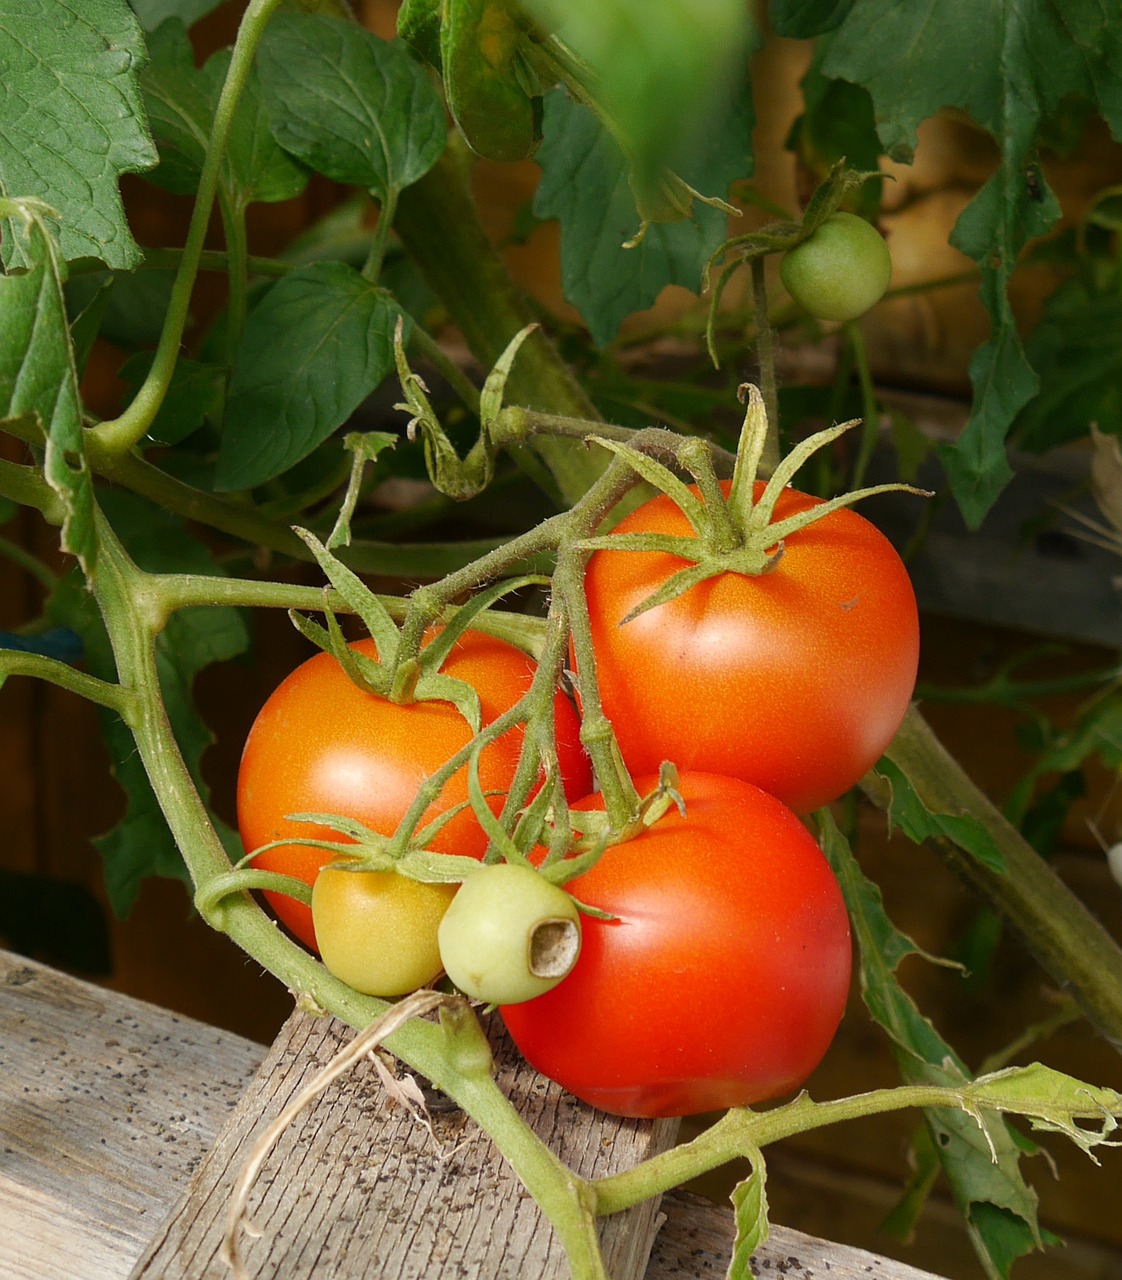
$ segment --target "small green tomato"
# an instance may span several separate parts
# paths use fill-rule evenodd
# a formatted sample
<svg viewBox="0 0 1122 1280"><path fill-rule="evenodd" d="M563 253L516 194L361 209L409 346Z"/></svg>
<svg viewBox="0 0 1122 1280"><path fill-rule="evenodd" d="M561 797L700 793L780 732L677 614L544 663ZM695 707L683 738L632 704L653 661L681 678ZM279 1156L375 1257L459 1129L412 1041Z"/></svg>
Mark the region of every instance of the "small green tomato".
<svg viewBox="0 0 1122 1280"><path fill-rule="evenodd" d="M780 278L793 299L811 315L821 320L842 322L855 319L866 312L882 298L889 284L892 267L890 252L884 239L874 226L859 216L843 211L829 216L811 236L785 253L780 264Z"/></svg>
<svg viewBox="0 0 1122 1280"><path fill-rule="evenodd" d="M440 955L449 978L464 994L488 1003L505 1005L526 1002L555 987L572 969L579 953L581 934L578 908L570 895L528 867L510 864L485 865L463 882L438 928Z"/></svg>
<svg viewBox="0 0 1122 1280"><path fill-rule="evenodd" d="M406 994L432 983L442 970L436 930L456 891L455 885L420 883L394 871L356 871L325 866L319 873L312 888L312 914L317 946L325 966L335 976L362 993L388 998Z"/></svg>

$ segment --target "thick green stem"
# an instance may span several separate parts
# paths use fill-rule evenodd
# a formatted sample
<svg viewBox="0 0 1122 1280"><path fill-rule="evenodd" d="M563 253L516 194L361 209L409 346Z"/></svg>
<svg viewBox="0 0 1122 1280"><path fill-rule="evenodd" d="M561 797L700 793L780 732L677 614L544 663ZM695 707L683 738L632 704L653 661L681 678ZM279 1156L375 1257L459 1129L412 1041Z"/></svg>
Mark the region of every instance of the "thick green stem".
<svg viewBox="0 0 1122 1280"><path fill-rule="evenodd" d="M481 225L469 187L465 164L454 139L429 174L400 193L395 228L405 247L445 306L478 362L491 369L513 338L537 318L514 284ZM599 415L540 327L523 344L506 388L510 401L557 414L592 420ZM604 467L604 459L562 440L542 439L529 446L550 470L559 500L567 506L578 500Z"/></svg>
<svg viewBox="0 0 1122 1280"><path fill-rule="evenodd" d="M940 1107L965 1108L962 1094L949 1087L919 1085L888 1088L819 1103L804 1094L787 1104L765 1112L736 1108L725 1113L717 1122L690 1141L652 1157L632 1169L592 1182L597 1212L602 1215L618 1212L669 1190L741 1156L797 1134L837 1123L902 1109Z"/></svg>
<svg viewBox="0 0 1122 1280"><path fill-rule="evenodd" d="M933 842L948 864L980 893L1012 924L1038 962L1060 987L1071 994L1090 1021L1114 1045L1122 1048L1122 947L972 781L941 744L913 706L885 756L905 774L921 801L931 812L973 816L987 829L1003 855L1006 873L993 871L946 839ZM865 782L866 792L882 807L890 800L880 779L874 775Z"/></svg>
<svg viewBox="0 0 1122 1280"><path fill-rule="evenodd" d="M92 430L105 449L125 453L145 436L166 395L177 362L202 249L218 187L226 143L240 96L250 72L254 55L268 19L282 0L250 0L241 22L226 77L215 112L214 122L183 252L156 353L148 375L133 401L117 419L105 421Z"/></svg>

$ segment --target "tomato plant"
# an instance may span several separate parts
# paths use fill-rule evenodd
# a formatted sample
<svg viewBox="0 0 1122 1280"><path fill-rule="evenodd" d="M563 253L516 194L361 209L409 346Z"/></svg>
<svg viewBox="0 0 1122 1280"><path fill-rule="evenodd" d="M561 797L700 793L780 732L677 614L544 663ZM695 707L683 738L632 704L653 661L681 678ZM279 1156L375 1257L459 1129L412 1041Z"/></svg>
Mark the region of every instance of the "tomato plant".
<svg viewBox="0 0 1122 1280"><path fill-rule="evenodd" d="M438 928L439 950L448 976L464 994L489 1003L517 1003L542 994L562 981L571 970L579 952L581 933L578 909L570 895L528 866L501 863L482 868L464 881Z"/></svg>
<svg viewBox="0 0 1122 1280"><path fill-rule="evenodd" d="M334 975L359 992L382 997L396 997L428 985L441 974L442 964L437 939L438 926L457 890L454 885L424 883L392 871L353 870L328 866L318 872L312 890L312 914L315 937L324 964Z"/></svg>
<svg viewBox="0 0 1122 1280"><path fill-rule="evenodd" d="M840 211L832 214L809 236L784 254L780 263L781 280L794 300L813 317L829 321L849 321L865 313L882 298L888 286L892 269L892 260L884 239L874 226L856 214Z"/></svg>
<svg viewBox="0 0 1122 1280"><path fill-rule="evenodd" d="M629 768L648 773L668 759L680 768L726 774L753 782L800 813L827 804L857 782L876 761L898 728L912 695L918 662L919 632L917 608L909 576L892 545L868 520L850 509L838 509L789 537L771 571L755 576L728 572L709 579L623 623L623 619L684 565L678 557L660 552L598 550L589 559L585 580L600 696ZM619 522L614 533L692 534L685 516L673 502L660 494ZM785 489L773 514L776 521L819 504L819 499Z"/></svg>
<svg viewBox="0 0 1122 1280"><path fill-rule="evenodd" d="M289 815L300 813L338 814L357 820L373 830L391 836L413 802L420 784L472 739L471 728L449 702L427 701L399 705L365 691L351 681L335 659L324 652L309 659L286 677L263 705L246 740L238 776L237 803L239 831L248 853L272 841L294 837L337 840L335 832L312 823L291 821ZM466 631L442 666L442 673L469 683L479 694L484 725L514 705L529 687L535 665L529 656L506 642L476 631ZM423 824L461 805L432 841L434 850L482 858L488 839L469 807L465 766L446 785L422 818ZM576 795L590 786L590 769L579 739L579 721L571 701L559 690L553 702L561 773L570 794ZM518 725L483 748L479 761L480 782L496 812L514 774L525 733ZM254 859L254 866L295 876L310 884L332 854L308 845L292 844L265 850ZM305 944L316 945L311 911L299 901L271 892L267 897L280 920ZM358 640L353 647L371 657L376 653L372 640Z"/></svg>
<svg viewBox="0 0 1122 1280"><path fill-rule="evenodd" d="M813 838L786 806L750 784L717 775L682 773L678 787L686 814L673 808L637 837L608 849L595 865L568 885L574 897L615 917L585 919L581 955L569 976L545 996L501 1010L507 1028L530 1063L589 1104L626 1116L669 1116L753 1103L788 1093L802 1083L824 1055L840 1022L848 992L851 962L849 924L839 885ZM601 796L579 802L577 809L601 808ZM650 778L637 781L641 790L656 785Z"/></svg>

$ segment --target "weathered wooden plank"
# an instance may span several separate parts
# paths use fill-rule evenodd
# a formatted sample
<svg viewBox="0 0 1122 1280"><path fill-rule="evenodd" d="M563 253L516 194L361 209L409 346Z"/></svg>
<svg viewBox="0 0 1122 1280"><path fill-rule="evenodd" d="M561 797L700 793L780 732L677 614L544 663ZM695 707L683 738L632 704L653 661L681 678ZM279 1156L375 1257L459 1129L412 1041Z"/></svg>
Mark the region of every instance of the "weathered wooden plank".
<svg viewBox="0 0 1122 1280"><path fill-rule="evenodd" d="M260 1236L243 1240L246 1265L256 1280L367 1276L374 1273L398 1280L425 1280L437 1274L492 1280L528 1276L562 1279L569 1273L563 1251L537 1206L476 1125L458 1110L431 1108L432 1134L386 1097L373 1063L368 1062L324 1093L280 1138L259 1178L249 1213ZM339 1022L298 1013L289 1020L245 1098L133 1274L136 1280L218 1280L226 1274L219 1252L230 1191L253 1140L353 1034ZM607 1173L626 1166L673 1141L676 1125L616 1119L591 1110L533 1072L496 1036L499 1083L540 1137L579 1174ZM603 1253L616 1280L642 1276L653 1236L657 1206L652 1202L603 1223Z"/></svg>
<svg viewBox="0 0 1122 1280"><path fill-rule="evenodd" d="M732 1253L733 1226L731 1209L687 1192L677 1191L663 1198L665 1221L656 1238L645 1280L725 1280ZM833 1244L785 1227L773 1227L769 1239L753 1253L754 1269L761 1280L784 1276L788 1280L912 1280L942 1280L933 1274L853 1247Z"/></svg>
<svg viewBox="0 0 1122 1280"><path fill-rule="evenodd" d="M0 951L0 1275L11 1280L123 1280L144 1257L150 1236L195 1177L204 1177L204 1160L265 1053L261 1046ZM656 1238L645 1280L722 1277L727 1267L734 1232L729 1208L677 1191L663 1200L664 1225ZM363 1217L333 1218L326 1249L357 1237L374 1212L383 1182L399 1177L398 1165L413 1159L418 1130L408 1123L394 1157L379 1169L355 1163L355 1134L385 1113L384 1101L349 1081L336 1098L340 1119L330 1134L343 1171L373 1203ZM830 1244L777 1226L756 1255L759 1275L897 1280L920 1280L928 1274L855 1250ZM423 1147L416 1157L441 1170L433 1195L430 1239L461 1221L460 1208L470 1211L481 1235L503 1231L512 1220L522 1232L542 1228L535 1209L520 1194L503 1219L475 1212L485 1189ZM330 1202L320 1169L303 1153L281 1167L304 1184L296 1212L314 1219ZM567 1113L549 1103L550 1088L535 1077L522 1103L538 1124L568 1125ZM281 1069L303 1076L315 1068L285 1053ZM461 1116L437 1113L439 1124L451 1132L467 1129ZM635 1274L634 1263L616 1251L616 1276ZM596 1118L577 1104L568 1104L580 1124ZM309 1262L317 1242L300 1237L300 1250ZM385 1280L402 1280L413 1272L386 1270ZM323 1032L325 1023L309 1019L311 1031Z"/></svg>
<svg viewBox="0 0 1122 1280"><path fill-rule="evenodd" d="M0 1276L13 1280L122 1280L179 1193L255 1072L265 1050L252 1042L74 979L5 952L0 952Z"/></svg>

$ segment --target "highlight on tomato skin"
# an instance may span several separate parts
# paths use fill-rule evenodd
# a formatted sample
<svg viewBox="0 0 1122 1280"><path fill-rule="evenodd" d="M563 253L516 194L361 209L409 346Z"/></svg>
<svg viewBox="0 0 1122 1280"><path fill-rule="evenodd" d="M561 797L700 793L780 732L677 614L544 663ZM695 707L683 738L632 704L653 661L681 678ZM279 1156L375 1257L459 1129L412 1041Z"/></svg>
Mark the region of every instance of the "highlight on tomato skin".
<svg viewBox="0 0 1122 1280"><path fill-rule="evenodd" d="M625 618L687 564L682 558L661 552L596 550L587 562L585 582L601 705L612 722L624 761L633 774L655 772L666 759L683 769L737 776L766 790L802 815L832 802L859 781L889 745L910 705L918 667L920 636L918 608L907 569L885 535L857 511L844 507L789 536L775 570L756 577L726 571L625 622ZM625 517L613 532L693 536L692 526L675 502L660 494ZM788 488L780 496L773 519L781 520L822 503L816 498Z"/></svg>
<svg viewBox="0 0 1122 1280"><path fill-rule="evenodd" d="M623 1116L663 1118L748 1105L790 1094L802 1084L825 1055L840 1023L849 992L852 960L849 921L840 888L820 848L796 816L772 796L741 780L683 771L678 785L687 813L672 809L634 840L609 848L593 868L565 886L576 899L610 913L615 919L584 918L582 951L571 973L551 991L526 1003L502 1007L501 1015L516 1045L532 1066L590 1105ZM603 807L598 794L578 803L577 810ZM654 789L657 778L636 779L641 794Z"/></svg>
<svg viewBox="0 0 1122 1280"><path fill-rule="evenodd" d="M237 783L237 816L242 843L248 854L272 841L289 837L338 841L338 833L316 824L290 822L288 815L299 813L340 814L391 836L415 799L420 785L471 740L471 728L450 702L430 701L398 705L358 688L329 654L319 653L300 665L278 685L259 712L244 745ZM517 703L527 690L536 668L533 658L509 643L470 629L461 636L440 670L473 686L479 695L485 725ZM466 766L446 784L436 802L424 813L423 825L455 806L463 806L432 842L436 851L483 858L488 839L468 805ZM554 700L557 749L566 794L573 799L591 790L591 766L580 740L580 721L572 701L559 689ZM524 736L520 724L486 746L479 756L479 782L496 812L513 779ZM255 868L296 876L311 885L332 853L296 843L266 850L252 860ZM307 947L317 949L312 911L302 903L277 892L264 895L280 922ZM355 650L376 657L374 642L368 639L354 642Z"/></svg>

